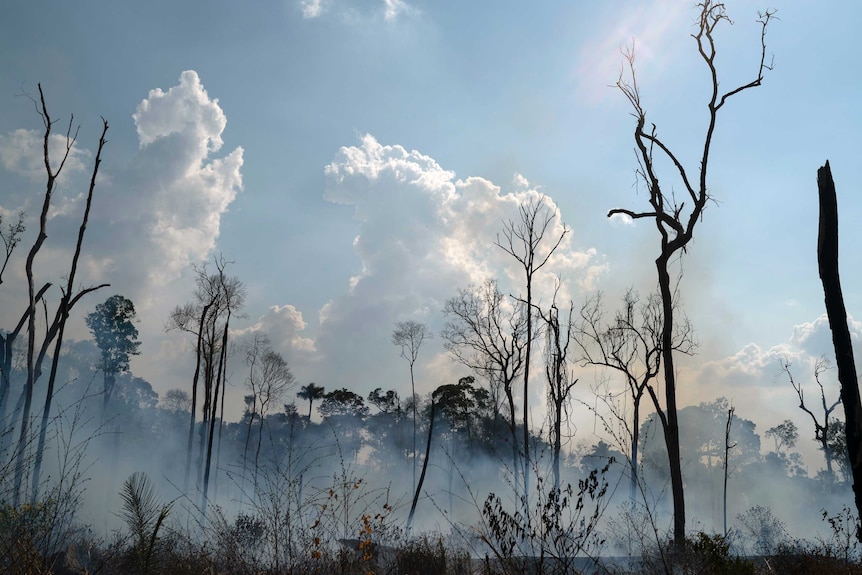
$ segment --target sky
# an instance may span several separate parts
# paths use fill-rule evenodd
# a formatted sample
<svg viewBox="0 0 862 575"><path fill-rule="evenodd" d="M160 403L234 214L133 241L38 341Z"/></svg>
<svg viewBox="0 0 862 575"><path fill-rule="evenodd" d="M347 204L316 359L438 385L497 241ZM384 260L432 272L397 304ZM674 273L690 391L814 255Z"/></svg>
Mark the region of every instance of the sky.
<svg viewBox="0 0 862 575"><path fill-rule="evenodd" d="M171 309L192 299L192 268L222 253L249 291L243 318L235 323L236 337L264 331L290 363L300 385L314 381L330 390L345 386L365 396L377 386L409 395L408 366L390 339L396 321L417 320L440 333L444 303L461 288L496 276L507 293L517 293L517 268L493 243L520 203L541 193L558 212L552 230L572 229L540 280L539 298L547 305L554 274L560 274L575 306L600 289L613 304L630 285L645 294L654 288L658 238L651 222L606 218L611 207L646 208L646 195L635 186L634 121L624 96L615 88L626 47L634 46L636 73L648 119L694 173L705 128L709 78L691 37L695 12L688 2L663 0L555 1L537 3L400 0L290 0L250 3L215 0L205 5L154 0L146 3L34 1L10 6L0 24L0 205L5 219L21 208L30 216L28 232L0 287L0 325L8 328L27 300L22 257L33 240L44 181L40 155L41 122L31 102L40 81L59 134L73 113L81 131L54 200L46 244L35 267L42 281L62 279L74 241L103 116L110 124L79 276L80 285L112 284L80 302L67 335L78 340L89 337L82 317L114 292L134 300L140 320L141 353L131 367L158 391L190 387L193 349L189 335L164 330ZM727 397L761 432L788 417L797 422L812 472L819 466L810 426L778 365L782 357L792 360L796 376L810 385L813 362L831 349L816 261L817 209L816 169L829 158L839 194L842 288L849 314L862 317L862 267L858 262L862 123L858 108L860 45L855 39L862 6L849 0L812 10L808 1L774 0L768 5L732 0L725 4L735 24L717 29L719 82L726 89L754 79L759 59L758 10L777 9L766 35L769 69L762 86L732 98L719 115L709 174L710 203L683 260L682 302L700 343L697 355L679 364L681 405ZM468 373L450 360L438 336L421 349L416 389L423 394ZM228 417L241 416L243 369L239 358L232 362ZM573 424L591 441L594 419L576 409ZM827 392L837 397L834 369L825 378ZM591 376L584 375L580 393L588 399ZM530 398L540 419L541 392Z"/></svg>

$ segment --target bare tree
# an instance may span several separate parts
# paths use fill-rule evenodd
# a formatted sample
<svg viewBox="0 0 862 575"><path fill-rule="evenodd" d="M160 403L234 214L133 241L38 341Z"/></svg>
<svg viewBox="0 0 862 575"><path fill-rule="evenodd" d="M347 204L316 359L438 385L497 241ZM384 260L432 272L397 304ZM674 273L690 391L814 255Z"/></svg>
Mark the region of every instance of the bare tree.
<svg viewBox="0 0 862 575"><path fill-rule="evenodd" d="M806 404L804 398L804 391L802 382L797 382L792 373L790 361L785 358L781 363L781 369L786 375L791 385L799 398L799 408L810 416L815 428L815 439L820 445L824 455L828 476L830 480L834 478L833 461L833 452L829 443L831 437L830 428L835 422L831 415L841 401L840 397L830 404L825 399L825 389L821 377L829 368L829 361L824 357L820 357L815 364L814 377L820 391L819 403L822 414L822 421Z"/></svg>
<svg viewBox="0 0 862 575"><path fill-rule="evenodd" d="M457 296L447 301L444 307L444 313L448 318L441 335L445 341L444 346L460 363L489 379L492 388L499 387L505 393L508 410L508 425L512 441L513 474L516 491L519 483L518 477L523 469L519 463L518 443L514 397L514 385L524 369L526 346L526 313L519 301L512 307L507 306L495 280L487 280L482 286L459 290Z"/></svg>
<svg viewBox="0 0 862 575"><path fill-rule="evenodd" d="M666 418L665 437L670 463L674 513L674 541L683 545L685 537L685 508L679 446L679 428L677 419L676 386L672 339L674 324L674 293L671 276L671 262L685 251L693 237L695 227L711 197L708 188L708 170L710 153L719 113L729 99L746 90L760 86L765 72L772 67L766 60L766 29L775 11L760 12L758 21L761 25L761 52L756 78L725 92L719 90L714 33L720 22L732 23L723 3L706 0L698 4L697 32L692 35L711 79L707 121L697 173L692 177L680 158L658 134L655 124L647 125L646 116L635 74L635 58L633 49L625 53L630 78L625 79L621 73L616 85L631 104L636 122L634 134L638 164L637 176L647 186L650 209L643 211L616 208L609 211L608 217L619 214L635 219L649 218L653 220L660 235L660 252L655 261L662 304L663 372L665 387L665 406L655 405L656 409L664 413ZM661 186L657 168L658 159L667 160L672 164L684 191L682 200L674 194L667 195Z"/></svg>
<svg viewBox="0 0 862 575"><path fill-rule="evenodd" d="M497 236L496 245L516 260L524 271L525 289L525 297L521 298L526 305L526 340L523 373L523 446L524 453L523 464L525 506L529 508L529 474L530 466L529 443L529 380L532 344L534 337L532 318L534 277L548 262L563 240L569 230L564 224L556 239L544 240L557 213L548 206L544 197L534 198L519 206L519 221L510 220L504 223L503 237Z"/></svg>
<svg viewBox="0 0 862 575"><path fill-rule="evenodd" d="M730 437L732 422L734 416L735 408L731 406L728 410L725 431L724 454L723 463L724 478L723 487L723 532L725 537L728 537L727 520L727 491L729 466L728 468L730 450L736 447L736 444L730 444Z"/></svg>
<svg viewBox="0 0 862 575"><path fill-rule="evenodd" d="M587 300L581 309L579 321L573 326L581 364L607 368L624 377L625 387L623 392L631 406L631 412L613 401L619 396L614 394L600 394L600 398L618 424L620 431L608 427L608 431L619 441L621 450L628 451L630 471L630 499L635 500L638 491L641 402L646 395L652 397L654 402L658 400L657 382L661 371L662 351L662 330L661 301L656 293L642 301L635 290L629 289L623 297L621 307L610 322L604 319L603 293L599 292ZM696 347L688 320L683 320L677 325L672 338L673 350L690 355ZM659 420L664 427L667 419L659 409Z"/></svg>
<svg viewBox="0 0 862 575"><path fill-rule="evenodd" d="M42 154L47 180L39 222L39 232L27 255L25 269L28 289L26 365L27 375L22 395L21 421L16 452L13 504L17 506L23 494L22 484L26 463L25 449L30 440L30 420L34 387L42 372L42 365L51 344L55 342L50 374L43 409L42 428L36 454L32 496L35 501L45 442L45 430L49 421L57 369L66 322L73 307L83 296L109 284L83 288L75 292L74 282L90 211L95 185L108 126L103 118L103 127L91 175L87 198L65 287L52 321L48 322L47 304L43 298L49 284L36 292L33 268L37 256L47 238L47 221L56 181L62 172L77 140L77 128L72 132L74 117L70 117L65 136L65 149L56 169L52 167L49 146L53 126L56 122L49 114L41 84L38 84L39 100L34 103L43 123ZM18 235L24 230L19 218L19 224L10 227L8 234L3 234L7 261L17 243ZM45 313L46 331L38 350L36 343L36 306L41 299ZM10 344L3 355L11 356L11 341L7 333L6 343Z"/></svg>
<svg viewBox="0 0 862 575"><path fill-rule="evenodd" d="M259 462L266 419L272 405L278 405L284 395L294 384L295 379L287 363L281 355L273 350L269 339L265 334L255 333L245 344L245 362L249 369L249 373L246 379L246 385L251 392L252 405L249 416L243 460L243 472L245 473L248 449L254 420L258 418L258 434L254 462L254 492L257 496Z"/></svg>
<svg viewBox="0 0 862 575"><path fill-rule="evenodd" d="M413 488L416 489L417 440L417 399L415 389L414 365L418 357L419 351L422 345L427 339L431 339L433 335L425 324L410 320L396 323L396 328L392 335L392 343L401 348L401 357L408 361L410 372L413 413Z"/></svg>
<svg viewBox="0 0 862 575"><path fill-rule="evenodd" d="M2 278L13 252L21 240L21 236L25 230L24 220L25 216L24 212L20 211L17 216L15 223L8 223L5 229L3 227L3 214L0 214L0 238L4 245L4 254L3 263L0 267L0 286L3 282Z"/></svg>
<svg viewBox="0 0 862 575"><path fill-rule="evenodd" d="M558 281L551 306L546 312L537 306L535 307L545 326L545 372L548 385L549 417L551 426L552 466L555 493L560 491L560 461L563 433L562 428L563 420L566 416L570 393L578 381L569 370L569 348L572 341L572 322L574 306L570 301L567 319L561 325L560 312L556 304L556 296L560 285Z"/></svg>
<svg viewBox="0 0 862 575"><path fill-rule="evenodd" d="M245 295L245 286L236 276L227 276L226 269L230 262L220 256L214 259L216 271L210 274L206 265L193 267L196 277L196 288L193 302L177 307L172 311L166 326L167 330L179 329L196 337L195 368L192 384L192 394L187 451L185 483L187 489L192 459L199 382L203 382L202 420L199 429L199 446L197 462L197 476L205 491L208 482L216 415L218 411L218 395L224 388L230 319L234 317L243 304Z"/></svg>
<svg viewBox="0 0 862 575"><path fill-rule="evenodd" d="M817 172L819 204L818 263L819 273L824 291L826 309L833 341L840 385L840 397L845 411L845 439L853 480L853 492L858 514L862 514L862 403L852 346L852 341L839 277L838 218L837 195L829 161ZM857 522L857 539L862 543L862 522Z"/></svg>
<svg viewBox="0 0 862 575"><path fill-rule="evenodd" d="M236 276L226 276L225 270L228 263L221 257L216 260L218 284L223 321L221 332L221 341L218 351L218 366L215 379L215 387L211 397L211 411L209 421L209 431L207 440L204 470L202 502L202 516L206 517L207 501L211 470L216 419L219 423L219 435L223 424L223 415L224 397L226 384L228 345L230 320L244 306L245 292L245 286ZM216 418L219 394L220 389L222 411L221 416Z"/></svg>

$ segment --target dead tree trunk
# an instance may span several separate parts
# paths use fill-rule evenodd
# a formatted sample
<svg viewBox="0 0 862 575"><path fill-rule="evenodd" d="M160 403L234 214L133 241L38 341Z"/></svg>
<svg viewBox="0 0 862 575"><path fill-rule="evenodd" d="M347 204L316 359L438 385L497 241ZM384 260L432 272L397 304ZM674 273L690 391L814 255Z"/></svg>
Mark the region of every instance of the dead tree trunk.
<svg viewBox="0 0 862 575"><path fill-rule="evenodd" d="M411 530L418 501L424 481L430 456L431 445L435 416L436 405L433 396L430 411L430 419L427 443L425 457L417 486L414 495L409 513L405 531L409 535Z"/></svg>
<svg viewBox="0 0 862 575"><path fill-rule="evenodd" d="M839 277L838 258L838 212L836 191L828 160L818 171L817 175L820 209L818 243L818 259L819 273L824 291L826 308L833 341L841 389L840 393L845 413L847 446L852 471L854 496L858 514L862 515L862 410L851 340ZM862 542L862 526L857 524L857 538Z"/></svg>

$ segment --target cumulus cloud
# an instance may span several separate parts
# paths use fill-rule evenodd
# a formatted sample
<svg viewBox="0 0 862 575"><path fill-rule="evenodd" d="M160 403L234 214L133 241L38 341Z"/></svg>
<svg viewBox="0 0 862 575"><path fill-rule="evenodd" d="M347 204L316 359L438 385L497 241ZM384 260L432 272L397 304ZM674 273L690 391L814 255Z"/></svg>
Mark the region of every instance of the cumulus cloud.
<svg viewBox="0 0 862 575"><path fill-rule="evenodd" d="M523 273L513 258L495 245L506 221L519 222L519 206L543 198L553 216L546 235L555 239L563 232L563 221L552 198L544 195L518 174L508 192L484 178L472 177L461 179L425 154L396 145L381 145L372 135L365 135L357 146L342 147L325 171L327 184L324 196L328 201L351 206L361 227L353 245L360 262L356 273L348 280L345 294L328 303L321 311L317 348L327 364L349 358L353 376L363 378L371 388L391 379L379 358L391 344L389 340L394 322L409 319L427 322L435 332L442 324L442 309L446 300L455 295L458 288L480 283L489 276L499 279L503 293L520 293ZM557 273L572 281L595 277L605 265L594 249L577 247L578 238L568 232L556 254L536 277L536 295L548 304ZM427 357L440 352L440 343L435 341Z"/></svg>
<svg viewBox="0 0 862 575"><path fill-rule="evenodd" d="M832 334L829 324L827 315L823 314L813 321L794 326L794 330L790 342L812 356L834 356L834 349L832 339ZM848 325L850 329L851 337L855 347L859 347L860 336L862 336L862 323L848 316Z"/></svg>
<svg viewBox="0 0 862 575"><path fill-rule="evenodd" d="M238 147L222 158L209 158L223 146L222 136L227 120L217 100L209 97L196 72L186 71L181 74L178 85L167 90L155 89L140 103L133 117L142 149L132 169L141 175L139 193L148 199L146 211L149 215L148 235L159 248L161 265L156 275L162 281L175 277L191 263L205 258L214 248L219 233L221 217L242 187L243 148ZM152 173L151 168L157 164L161 166L160 172Z"/></svg>
<svg viewBox="0 0 862 575"><path fill-rule="evenodd" d="M308 327L300 311L292 305L275 305L270 307L264 315L260 316L255 324L247 328L235 332L236 336L243 337L257 332L268 335L275 349L283 353L289 362L306 361L313 358L316 351L313 339L300 335Z"/></svg>
<svg viewBox="0 0 862 575"><path fill-rule="evenodd" d="M47 179L44 163L44 153L43 148L44 134L35 130L23 129L17 129L5 135L0 135L0 163L6 170L21 175L34 182L43 182ZM80 147L77 142L68 141L71 145L64 166L58 180L61 184L71 175L84 169L91 155L89 151ZM65 135L53 134L49 137L49 156L51 160L52 171L56 172L66 154L67 139Z"/></svg>
<svg viewBox="0 0 862 575"><path fill-rule="evenodd" d="M827 317L825 314L812 321L795 325L792 333L788 340L766 348L753 343L748 344L735 354L727 357L702 363L699 368L695 377L702 387L715 386L752 389L756 387L785 386L787 382L781 375L781 366L785 361L791 364L795 377L803 381L812 379L815 365L823 358L834 366L834 351ZM853 340L858 342L862 333L862 324L850 318L849 323Z"/></svg>
<svg viewBox="0 0 862 575"><path fill-rule="evenodd" d="M79 306L84 311L116 292L132 299L142 320L140 328L146 362L133 366L137 374L153 382L168 385L184 373L173 358L164 356L158 345L164 338L163 327L171 307L182 301L178 289L190 295L193 287L182 280L191 264L206 260L215 249L223 216L242 187L242 147L218 157L227 120L217 100L208 95L195 71L182 72L177 84L165 90L153 89L132 114L141 148L126 166L118 166L111 153L110 131L96 190L76 282L82 285L110 283L112 287L87 297ZM86 178L80 177L59 189L53 200L47 241L37 259L36 270L39 281L53 281L57 286L67 270L76 238L87 187ZM41 201L45 169L38 164L41 160L41 135L31 130L16 130L0 139L0 167L38 180L21 197L22 201ZM4 295L17 302L26 300L26 285L21 280L25 250L19 250L7 273ZM87 168L93 152L76 145L64 169L71 175ZM82 320L74 318L67 335L75 339L89 337ZM38 227L33 221L39 210L29 209L28 234ZM13 306L1 305L2 313L21 313ZM51 146L65 150L64 141L53 138ZM17 198L3 198L4 204Z"/></svg>

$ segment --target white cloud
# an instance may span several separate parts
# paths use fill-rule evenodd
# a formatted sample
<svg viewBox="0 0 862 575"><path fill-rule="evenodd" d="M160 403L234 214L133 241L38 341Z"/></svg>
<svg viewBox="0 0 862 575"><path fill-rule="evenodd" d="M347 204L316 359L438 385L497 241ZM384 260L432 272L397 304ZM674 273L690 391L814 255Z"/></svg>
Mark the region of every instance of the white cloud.
<svg viewBox="0 0 862 575"><path fill-rule="evenodd" d="M427 322L435 333L443 325L442 310L445 301L456 294L457 289L479 283L488 277L498 277L504 293L517 293L523 273L506 253L494 244L503 228L503 221L518 220L518 206L543 196L522 176L516 174L512 191L506 193L487 179L475 177L459 179L427 155L398 146L381 145L372 135L365 135L357 146L342 147L325 171L328 180L324 199L353 207L355 219L361 224L353 247L359 259L358 271L346 280L345 293L320 309L320 330L315 344L323 359L320 367L330 378L343 377L346 364L352 379L372 389L400 376L390 371L393 363L380 358L392 347L389 340L394 323L408 318ZM557 272L573 283L596 276L605 265L593 248L576 249L578 238L569 232L547 268L536 276L536 295L548 304ZM440 366L441 342L434 340L424 357ZM548 230L548 237L557 237L563 230L560 214L555 215ZM544 197L551 210L557 210L552 198Z"/></svg>
<svg viewBox="0 0 862 575"><path fill-rule="evenodd" d="M173 134L188 134L204 150L192 150L192 154L205 155L208 151L217 152L222 145L221 133L226 126L227 120L216 99L210 99L202 85L196 72L189 70L181 73L178 85L165 92L158 88L151 90L146 98L138 106L133 116L139 137L141 149L160 139Z"/></svg>
<svg viewBox="0 0 862 575"><path fill-rule="evenodd" d="M257 332L265 334L270 338L275 349L285 354L288 361L293 362L310 359L315 353L314 340L300 335L307 327L301 312L291 305L274 305L250 327L236 331L235 335L241 337Z"/></svg>
<svg viewBox="0 0 862 575"><path fill-rule="evenodd" d="M812 321L795 325L788 341L765 348L750 342L734 355L716 360L704 362L699 366L697 380L706 385L724 385L736 387L783 385L787 382L779 376L781 363L786 360L792 364L794 373L803 378L811 379L816 362L824 357L834 365L834 350L827 316L824 314ZM862 323L849 318L852 339L858 344L862 335Z"/></svg>
<svg viewBox="0 0 862 575"><path fill-rule="evenodd" d="M161 282L175 277L191 263L205 259L214 248L219 233L221 217L242 187L243 149L238 147L223 158L210 158L223 144L221 136L228 120L215 99L210 99L195 71L184 71L180 77L179 84L164 92L160 89L151 90L147 99L142 101L133 115L142 149L131 170L140 178L137 193L145 198L145 211L150 217L147 233L160 250L160 266L152 271Z"/></svg>
<svg viewBox="0 0 862 575"><path fill-rule="evenodd" d="M384 0L385 9L384 10L384 19L389 22L396 20L399 15L408 12L411 8L402 0Z"/></svg>
<svg viewBox="0 0 862 575"><path fill-rule="evenodd" d="M621 226L634 226L634 220L628 215L617 212L610 216L608 219L612 225Z"/></svg>
<svg viewBox="0 0 862 575"><path fill-rule="evenodd" d="M24 129L17 129L5 135L0 135L0 163L7 170L24 176L33 182L45 182L47 178L44 163L44 153L43 149L44 135L34 130ZM72 144L58 181L61 183L72 174L83 170L92 154L74 142ZM49 137L49 156L51 160L52 171L56 172L66 152L67 139L65 135L53 134Z"/></svg>
<svg viewBox="0 0 862 575"><path fill-rule="evenodd" d="M382 12L383 18L386 22L393 22L403 15L414 13L416 9L403 0L382 0L383 8ZM304 19L314 19L320 17L329 10L332 0L299 0L299 7ZM366 14L362 14L347 2L341 2L341 10L336 10L337 14L345 18L347 22L361 22L368 18L379 18L380 12Z"/></svg>
<svg viewBox="0 0 862 575"><path fill-rule="evenodd" d="M300 7L304 18L311 19L319 17L323 13L324 7L324 0L300 0Z"/></svg>
<svg viewBox="0 0 862 575"><path fill-rule="evenodd" d="M824 313L812 322L805 323L794 326L794 330L790 342L812 356L821 356L834 357L834 350L831 331L828 320L828 316ZM858 349L862 330L862 322L855 321L852 317L848 317L848 324L854 346Z"/></svg>
<svg viewBox="0 0 862 575"><path fill-rule="evenodd" d="M194 286L188 280L189 263L205 261L215 249L222 218L242 186L242 148L237 148L222 157L214 156L223 145L222 136L227 120L216 99L209 97L195 71L182 72L178 84L166 90L152 89L133 115L141 148L126 166L117 166L109 146L105 149L75 284L84 285L108 283L112 286L82 299L78 311L82 315L109 296L119 292L133 301L142 320L140 328L144 360L132 366L136 373L154 383L161 392L184 378L187 370L159 346L170 309L190 297ZM88 182L81 176L61 188L53 200L47 240L36 261L37 280L63 285L76 239ZM1 167L40 180L21 192L21 201L29 215L28 234L39 228L33 220L39 213L25 202L42 202L44 174L38 169L40 134L27 130L17 130L0 139ZM4 277L3 301L26 302L26 283L21 279L26 249L18 249ZM81 171L93 153L76 146L65 169ZM67 332L68 337L79 339L90 337L82 319L76 314ZM20 313L15 305L0 305L2 323L8 323L8 314ZM59 292L50 293L48 301L56 301Z"/></svg>

